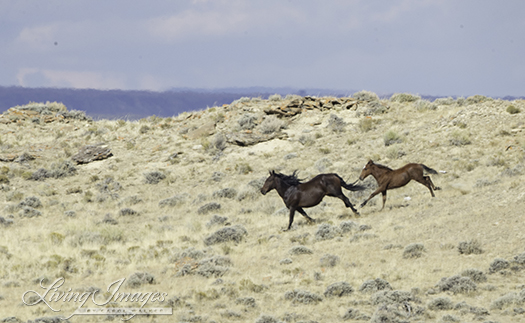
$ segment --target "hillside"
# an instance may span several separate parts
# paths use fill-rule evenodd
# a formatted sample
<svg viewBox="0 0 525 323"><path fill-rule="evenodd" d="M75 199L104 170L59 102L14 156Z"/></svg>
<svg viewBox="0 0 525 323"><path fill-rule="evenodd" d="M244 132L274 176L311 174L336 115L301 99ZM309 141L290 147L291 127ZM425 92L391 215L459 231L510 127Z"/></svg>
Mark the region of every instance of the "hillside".
<svg viewBox="0 0 525 323"><path fill-rule="evenodd" d="M61 312L53 312L43 302L29 307L20 301L26 291L41 291L62 276L65 280L59 290L93 295L100 304L112 296L108 286L125 277L121 293L166 293L165 302L148 300L144 307L173 308L173 314L135 317L138 322L382 322L520 322L525 320L525 233L522 214L525 204L525 100L509 101L476 96L465 99L444 98L431 102L409 94L397 94L381 101L374 93L361 91L348 98L272 96L267 100L243 99L201 111L185 112L171 118L148 117L139 121L109 120L92 121L56 102L17 108L0 115L1 204L0 223L0 321L11 316L10 322L23 322L43 317L68 316L81 304L73 301L48 302ZM307 180L321 173L337 173L348 182L355 182L369 159L396 169L408 163L422 163L440 172L430 178L440 188L432 199L427 188L415 182L389 192L383 212L379 195L354 215L338 198L326 197L320 205L304 210L317 221L311 225L298 213L291 230L283 233L289 215L275 189L264 196L259 192L271 169L288 175L297 169L299 178ZM99 143L112 150L110 158L77 165L72 161L81 147ZM358 207L376 187L373 177L358 183L368 188L360 192L342 191ZM113 314L100 316L73 316L70 323L119 319ZM141 302L113 301L108 307L139 307ZM24 300L37 302L31 292ZM96 307L89 298L84 307Z"/></svg>

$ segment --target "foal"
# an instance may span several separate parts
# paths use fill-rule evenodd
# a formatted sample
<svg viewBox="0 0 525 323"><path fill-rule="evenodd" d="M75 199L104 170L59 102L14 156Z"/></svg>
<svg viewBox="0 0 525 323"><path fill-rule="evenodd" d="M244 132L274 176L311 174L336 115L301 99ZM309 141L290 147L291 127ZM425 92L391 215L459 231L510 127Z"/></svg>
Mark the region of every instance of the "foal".
<svg viewBox="0 0 525 323"><path fill-rule="evenodd" d="M383 205L381 210L383 210L385 203L387 190L401 187L406 185L413 179L427 187L430 191L432 197L435 197L433 190L440 190L440 187L435 187L429 176L424 176L424 172L427 172L431 174L438 174L435 170L428 167L422 164L411 163L395 170L383 165L377 164L370 160L363 169L359 178L360 180L364 180L367 176L372 175L376 180L379 186L360 206L364 207L368 201L381 192L382 194Z"/></svg>
<svg viewBox="0 0 525 323"><path fill-rule="evenodd" d="M302 207L310 207L318 205L326 195L339 198L345 203L345 206L351 208L354 213L358 215L357 211L346 196L342 193L341 186L348 190L355 191L364 189L363 186L348 184L337 174L322 174L318 175L311 180L304 183L296 177L296 171L291 175L286 175L272 171L261 189L263 195L275 188L289 210L289 223L288 227L285 231L290 230L294 218L294 214L296 210L310 221L314 223L314 220L306 214Z"/></svg>

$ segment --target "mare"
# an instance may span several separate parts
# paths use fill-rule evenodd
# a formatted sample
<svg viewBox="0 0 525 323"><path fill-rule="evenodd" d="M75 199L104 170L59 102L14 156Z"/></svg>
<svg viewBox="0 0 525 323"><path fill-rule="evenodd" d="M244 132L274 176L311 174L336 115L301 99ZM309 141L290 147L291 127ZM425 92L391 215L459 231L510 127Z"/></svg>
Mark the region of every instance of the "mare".
<svg viewBox="0 0 525 323"><path fill-rule="evenodd" d="M365 206L368 201L378 194L382 192L383 207L380 209L383 210L386 199L387 190L401 187L407 185L412 179L426 186L430 191L432 197L435 197L433 190L440 190L440 187L435 187L429 176L424 175L425 172L433 174L438 174L435 170L428 167L422 164L412 163L406 165L398 169L394 170L384 165L376 164L371 160L364 166L359 179L364 180L367 176L372 175L376 180L379 186L361 205L361 207Z"/></svg>
<svg viewBox="0 0 525 323"><path fill-rule="evenodd" d="M332 173L318 175L309 181L303 183L297 176L295 171L290 175L285 175L271 170L269 175L260 191L264 195L275 188L289 210L289 223L288 227L285 231L290 230L293 222L295 211L297 211L313 223L315 221L307 215L303 208L316 206L322 201L325 196L337 197L342 200L347 208L351 208L354 213L358 215L357 211L346 196L342 192L341 187L353 191L364 190L363 186L351 184L347 184L339 175Z"/></svg>

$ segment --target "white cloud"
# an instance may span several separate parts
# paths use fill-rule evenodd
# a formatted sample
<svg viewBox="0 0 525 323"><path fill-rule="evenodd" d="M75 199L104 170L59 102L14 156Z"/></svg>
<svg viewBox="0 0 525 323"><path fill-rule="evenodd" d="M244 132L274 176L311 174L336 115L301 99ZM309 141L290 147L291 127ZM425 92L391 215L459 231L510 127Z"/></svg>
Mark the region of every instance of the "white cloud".
<svg viewBox="0 0 525 323"><path fill-rule="evenodd" d="M29 27L22 29L18 36L17 41L25 46L30 49L37 50L43 50L50 49L56 40L56 33L59 31L58 24L53 24L47 25L33 27Z"/></svg>

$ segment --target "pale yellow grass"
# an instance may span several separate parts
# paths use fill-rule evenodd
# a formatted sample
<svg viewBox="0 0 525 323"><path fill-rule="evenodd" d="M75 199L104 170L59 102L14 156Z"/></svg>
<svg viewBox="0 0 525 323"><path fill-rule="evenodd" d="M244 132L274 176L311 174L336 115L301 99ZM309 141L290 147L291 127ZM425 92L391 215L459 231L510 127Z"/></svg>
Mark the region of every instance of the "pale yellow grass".
<svg viewBox="0 0 525 323"><path fill-rule="evenodd" d="M491 262L496 258L512 259L525 251L522 215L525 202L523 172L508 176L503 172L524 166L523 114L510 115L505 110L509 102L496 100L469 106L441 106L434 110L418 111L412 103L403 104L383 101L391 107L386 114L373 115L374 128L364 133L360 128L363 106L356 111L308 111L288 121L288 139L271 141L247 147L228 144L217 161L216 153L197 147L212 138L184 139L184 130L215 119L219 133L238 129L237 121L245 111L261 115L268 102L245 103L243 107L215 108L200 112L186 113L171 119L153 118L132 122L102 120L92 123L1 125L2 154L29 152L39 158L26 164L6 163L10 182L2 193L2 216L14 215L14 225L0 228L0 246L5 246L9 255L0 252L1 317L15 316L23 320L56 315L43 304L29 307L21 303L24 291L40 289L34 279L66 277L66 285L74 290L95 287L105 290L110 283L138 272L147 272L155 277L155 284L123 289L138 292L158 291L167 293L174 302L172 317L157 316L133 318L139 322L208 321L225 322L233 321L253 322L263 314L294 322L305 321L338 322L350 307L371 317L378 308L358 289L366 280L380 278L389 282L394 290L412 291L418 300L411 305L425 308L424 314L405 318L410 321L438 322L445 313L470 322L475 315L456 310L434 311L425 307L436 297L448 297L456 304L462 302L490 310L490 321L519 322L523 315L514 315L515 304L500 310L491 308L492 301L509 292L519 292L523 287L524 270L488 275L488 282L478 284L478 290L468 294L432 293L438 280L475 268L487 273ZM355 217L339 199L326 197L321 205L305 210L318 221L312 226L298 213L291 232L281 232L288 222L288 214L275 190L263 197L249 182L266 178L270 169L289 174L297 169L300 178L309 179L321 173L319 160L327 159L322 172L336 172L349 182L355 181L368 158L396 169L409 162L419 162L444 173L431 176L434 183L442 188L433 199L425 187L415 182L389 192L385 209L379 213L382 198L376 197ZM75 176L38 182L24 179L23 174L69 158L81 145L108 142L115 157L79 167ZM190 248L204 252L206 257L227 256L232 264L223 276L206 278L198 275L178 276L184 260L177 256ZM214 214L228 218L228 224L243 226L249 234L239 243L228 242L206 247L203 240L223 226L207 224ZM338 227L343 220L371 226L370 230L341 234L330 240L317 240L315 233L322 222ZM37 196L43 204L41 217L19 218L16 203L30 196ZM95 200L100 193L98 186L108 176L119 183L118 198L87 202L85 197L88 190ZM283 296L296 288L324 297L317 305L293 304ZM322 295L331 283L348 282L355 291L349 296L326 298ZM460 255L457 247L460 242L478 240L484 252L478 255ZM426 249L421 258L403 259L403 249L411 243L422 243ZM335 113L347 123L344 133L334 133L327 126L330 113ZM214 198L212 193L223 188L235 188L245 199ZM451 134L458 129L467 133L472 143L462 146L450 144ZM167 177L158 184L145 184L144 172L162 171ZM400 135L402 142L386 147L382 138L389 129ZM358 206L372 190L344 193ZM206 214L197 214L199 207L210 202L219 202L222 208ZM323 267L319 259L327 254L340 257L336 267ZM187 197L173 207L159 207L160 200L183 195ZM293 255L288 252L298 244L309 248L313 254ZM235 302L241 297L253 297L257 304L253 308ZM74 317L71 321L98 321L106 318L101 317ZM120 216L118 211L128 207L140 214ZM108 212L118 225L100 223ZM298 139L304 135L313 138L312 144L302 145ZM75 307L64 303L61 315L68 315ZM8 201L7 195L20 192L22 199ZM251 171L246 174L239 173L239 165L249 165ZM124 202L133 195L142 201L133 205ZM224 173L219 182L211 179L214 172ZM70 188L80 188L81 193L66 194ZM64 211L76 211L76 217L66 217ZM284 159L289 153L297 153L297 158ZM284 258L292 259L292 264L280 264ZM517 101L512 104L523 109L523 102ZM179 153L174 162L168 159L174 153Z"/></svg>

